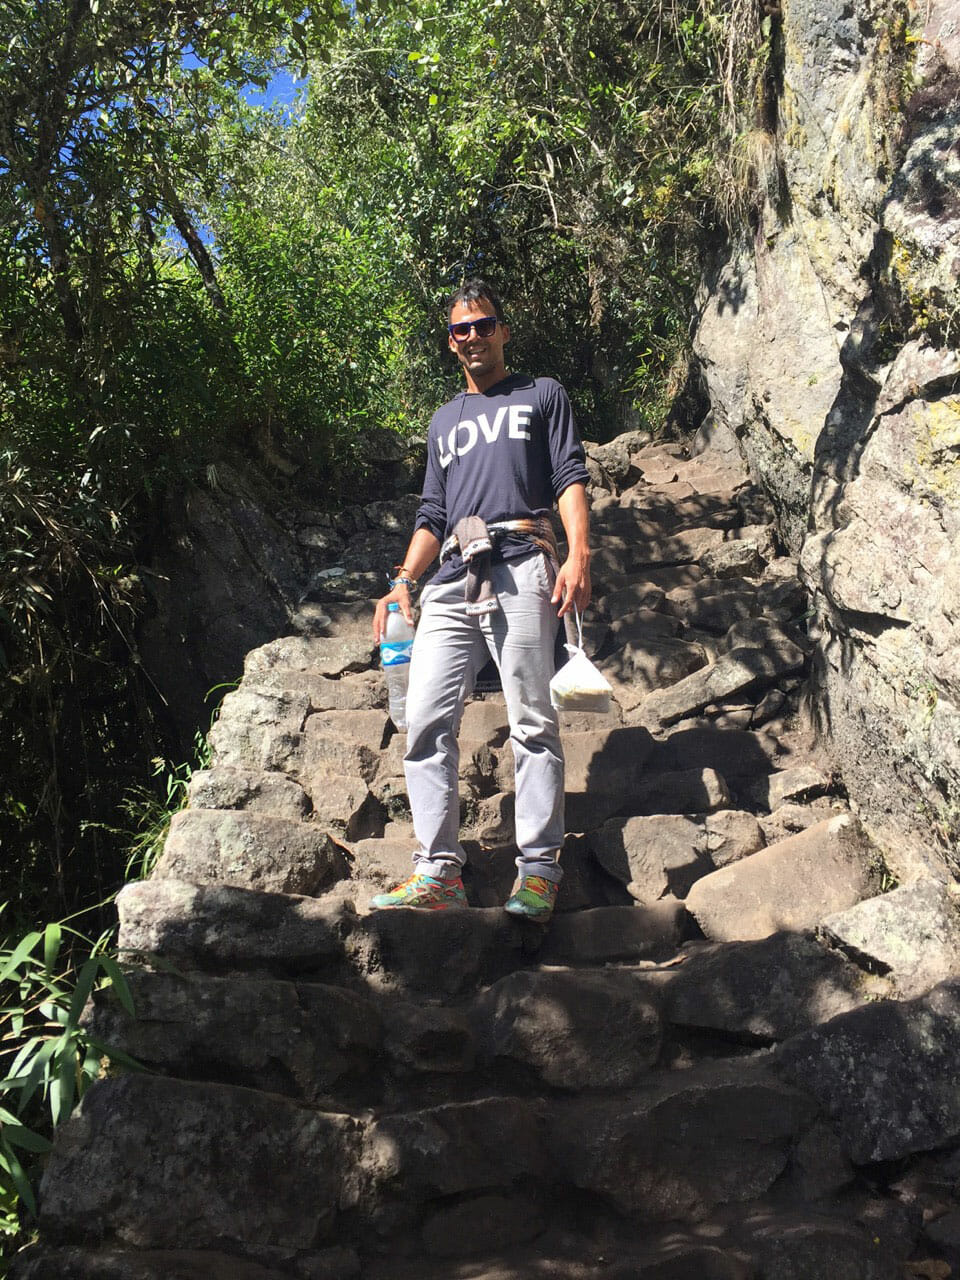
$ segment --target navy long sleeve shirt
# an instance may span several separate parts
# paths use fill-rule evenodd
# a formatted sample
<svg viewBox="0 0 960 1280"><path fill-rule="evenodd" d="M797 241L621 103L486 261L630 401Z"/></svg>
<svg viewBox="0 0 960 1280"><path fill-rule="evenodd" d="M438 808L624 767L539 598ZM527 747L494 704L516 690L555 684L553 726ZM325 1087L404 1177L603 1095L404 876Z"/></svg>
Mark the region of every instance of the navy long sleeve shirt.
<svg viewBox="0 0 960 1280"><path fill-rule="evenodd" d="M428 431L426 476L415 528L426 528L443 542L463 516L479 515L486 523L548 514L559 496L571 483L588 483L584 454L567 394L557 380L512 373L482 393L464 392L441 407L433 416ZM530 542L510 535L498 544L497 552L504 560L530 554ZM433 581L449 581L464 571L461 558L454 554L439 570Z"/></svg>

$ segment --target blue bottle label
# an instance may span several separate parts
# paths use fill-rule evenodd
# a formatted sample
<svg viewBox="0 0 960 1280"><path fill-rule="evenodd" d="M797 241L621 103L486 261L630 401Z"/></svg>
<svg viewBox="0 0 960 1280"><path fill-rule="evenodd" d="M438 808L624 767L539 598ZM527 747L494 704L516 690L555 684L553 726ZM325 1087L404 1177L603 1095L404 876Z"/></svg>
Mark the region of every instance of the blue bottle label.
<svg viewBox="0 0 960 1280"><path fill-rule="evenodd" d="M409 664L411 657L412 641L401 641L393 643L381 643L380 649L382 666L386 667L396 665Z"/></svg>

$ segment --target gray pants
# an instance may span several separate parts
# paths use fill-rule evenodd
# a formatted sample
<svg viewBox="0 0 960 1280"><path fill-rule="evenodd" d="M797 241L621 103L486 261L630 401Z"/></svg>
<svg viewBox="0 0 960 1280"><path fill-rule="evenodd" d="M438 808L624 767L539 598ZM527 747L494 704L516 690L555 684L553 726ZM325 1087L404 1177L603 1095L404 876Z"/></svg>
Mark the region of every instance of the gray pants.
<svg viewBox="0 0 960 1280"><path fill-rule="evenodd" d="M556 859L564 837L563 814L564 772L557 713L550 704L549 681L554 671L554 641L557 628L556 608L550 601L556 573L544 553L537 551L521 559L493 563L492 580L501 608L478 617L465 614L464 578L424 589L422 611L413 646L406 706L408 723L405 772L418 848L413 858L417 872L448 878L458 875L466 857L459 842L458 735L465 694L490 653L500 671L515 761L517 865L521 875L535 874L559 882L561 875Z"/></svg>

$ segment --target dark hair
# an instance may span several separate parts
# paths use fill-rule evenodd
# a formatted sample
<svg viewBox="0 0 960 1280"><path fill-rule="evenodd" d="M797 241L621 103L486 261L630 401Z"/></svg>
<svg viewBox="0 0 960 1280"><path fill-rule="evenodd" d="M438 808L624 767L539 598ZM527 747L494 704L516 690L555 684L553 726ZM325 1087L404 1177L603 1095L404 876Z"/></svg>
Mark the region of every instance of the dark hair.
<svg viewBox="0 0 960 1280"><path fill-rule="evenodd" d="M448 322L453 308L459 304L477 303L482 299L487 301L493 309L494 313L499 321L503 322L503 309L499 296L491 285L481 278L470 278L457 291L450 296L447 303L447 316Z"/></svg>

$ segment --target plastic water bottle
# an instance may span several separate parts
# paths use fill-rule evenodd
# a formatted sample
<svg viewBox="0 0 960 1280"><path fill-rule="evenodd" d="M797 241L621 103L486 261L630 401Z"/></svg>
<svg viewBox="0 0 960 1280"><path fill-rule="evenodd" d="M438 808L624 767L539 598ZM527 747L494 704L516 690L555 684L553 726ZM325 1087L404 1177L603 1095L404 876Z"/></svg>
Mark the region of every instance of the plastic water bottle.
<svg viewBox="0 0 960 1280"><path fill-rule="evenodd" d="M388 606L388 612L385 631L380 644L381 661L387 684L389 708L391 719L398 730L405 731L407 727L406 712L406 696L409 678L409 667L415 629L405 619L397 602L391 602Z"/></svg>

